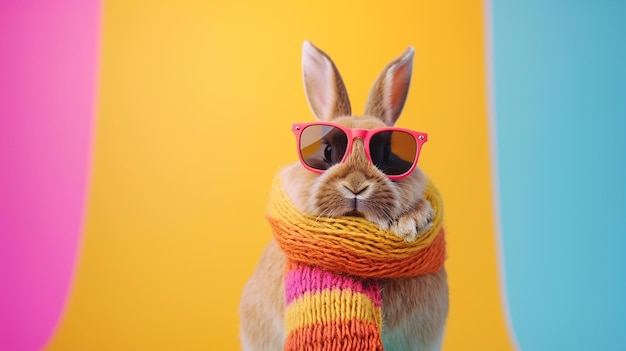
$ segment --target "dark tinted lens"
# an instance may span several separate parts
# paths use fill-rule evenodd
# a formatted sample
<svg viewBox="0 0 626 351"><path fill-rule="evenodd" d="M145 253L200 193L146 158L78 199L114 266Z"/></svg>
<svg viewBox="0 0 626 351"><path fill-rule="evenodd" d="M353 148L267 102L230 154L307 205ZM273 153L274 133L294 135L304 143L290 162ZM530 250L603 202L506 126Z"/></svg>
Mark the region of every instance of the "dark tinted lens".
<svg viewBox="0 0 626 351"><path fill-rule="evenodd" d="M417 152L417 143L414 137L406 132L398 131L388 131L376 133L371 139L369 147L372 161L376 167L388 175L402 175L410 170L415 160Z"/></svg>
<svg viewBox="0 0 626 351"><path fill-rule="evenodd" d="M331 166L341 161L346 151L347 145L347 135L341 130L332 126L318 125L312 125L305 128L301 133L299 146L302 158L309 167L320 170L326 170Z"/></svg>

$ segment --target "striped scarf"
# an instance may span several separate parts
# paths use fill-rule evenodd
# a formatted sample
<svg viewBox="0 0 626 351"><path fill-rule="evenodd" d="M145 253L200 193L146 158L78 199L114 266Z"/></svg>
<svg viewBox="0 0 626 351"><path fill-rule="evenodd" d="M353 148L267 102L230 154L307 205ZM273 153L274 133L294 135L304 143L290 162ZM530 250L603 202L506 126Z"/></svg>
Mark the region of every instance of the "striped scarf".
<svg viewBox="0 0 626 351"><path fill-rule="evenodd" d="M357 217L325 218L300 213L290 201L277 178L272 189L267 217L277 242L287 257L285 280L286 306L285 324L287 336L284 350L294 351L383 350L381 338L382 324L382 304L380 280L416 276L436 272L442 268L445 260L445 245L441 196L432 183L428 183L424 195L435 211L432 228L409 244L391 232L383 230L367 220Z"/></svg>

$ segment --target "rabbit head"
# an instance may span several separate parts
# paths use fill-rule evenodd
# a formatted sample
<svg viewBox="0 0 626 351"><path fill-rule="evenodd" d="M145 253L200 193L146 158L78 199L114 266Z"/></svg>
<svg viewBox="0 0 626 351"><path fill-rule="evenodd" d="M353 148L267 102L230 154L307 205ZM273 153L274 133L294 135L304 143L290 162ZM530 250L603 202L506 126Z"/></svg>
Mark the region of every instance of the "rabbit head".
<svg viewBox="0 0 626 351"><path fill-rule="evenodd" d="M361 216L387 230L396 226L407 226L404 230L415 230L415 223L400 223L403 216L414 211L421 206L426 206L423 197L426 178L420 169L416 168L408 177L392 181L368 159L365 152L363 139L355 138L351 152L344 162L335 164L320 174L307 170L299 163L295 163L282 170L280 175L281 181L289 197L299 210L312 215L326 217ZM306 95L311 111L318 120L336 123L349 128L366 129L380 128L394 125L402 110L406 99L410 83L414 50L410 47L385 67L378 77L370 91L363 116L352 115L350 103L344 83L335 65L328 55L307 41L303 43L302 58L303 79Z"/></svg>

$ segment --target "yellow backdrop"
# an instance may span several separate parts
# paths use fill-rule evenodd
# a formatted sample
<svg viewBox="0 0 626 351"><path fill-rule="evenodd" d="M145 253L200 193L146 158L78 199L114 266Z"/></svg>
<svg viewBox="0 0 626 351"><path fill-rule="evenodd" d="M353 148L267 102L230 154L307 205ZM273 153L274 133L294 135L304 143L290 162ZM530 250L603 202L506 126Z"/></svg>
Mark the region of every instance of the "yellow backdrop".
<svg viewBox="0 0 626 351"><path fill-rule="evenodd" d="M271 234L263 215L273 174L284 165L297 160L290 123L313 120L304 97L300 69L301 42L308 39L330 54L344 77L356 114L362 111L369 88L384 65L410 45L416 48L413 82L404 113L397 125L430 133L419 162L443 192L446 209L451 305L444 350L506 350L511 348L504 325L498 287L488 152L482 1L477 0L380 2L294 1L257 2L247 1L105 1L100 87L94 164L86 228L75 284L65 315L47 350L239 350L237 306L241 290Z"/></svg>

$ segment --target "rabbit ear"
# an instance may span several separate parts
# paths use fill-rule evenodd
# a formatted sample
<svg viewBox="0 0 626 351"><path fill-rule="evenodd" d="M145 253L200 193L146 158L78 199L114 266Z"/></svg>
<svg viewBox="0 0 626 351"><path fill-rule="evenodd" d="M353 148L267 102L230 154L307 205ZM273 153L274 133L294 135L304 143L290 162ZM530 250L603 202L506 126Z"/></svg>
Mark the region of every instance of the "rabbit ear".
<svg viewBox="0 0 626 351"><path fill-rule="evenodd" d="M398 118L404 106L408 92L411 78L414 50L412 47L408 47L403 54L388 64L379 76L373 86L368 97L364 114L379 118L384 121L387 125L393 125Z"/></svg>
<svg viewBox="0 0 626 351"><path fill-rule="evenodd" d="M302 51L302 66L305 91L308 103L313 113L317 119L324 121L328 121L336 117L350 115L351 111L350 102L342 79L336 67L330 58L323 52L308 41L304 41Z"/></svg>

